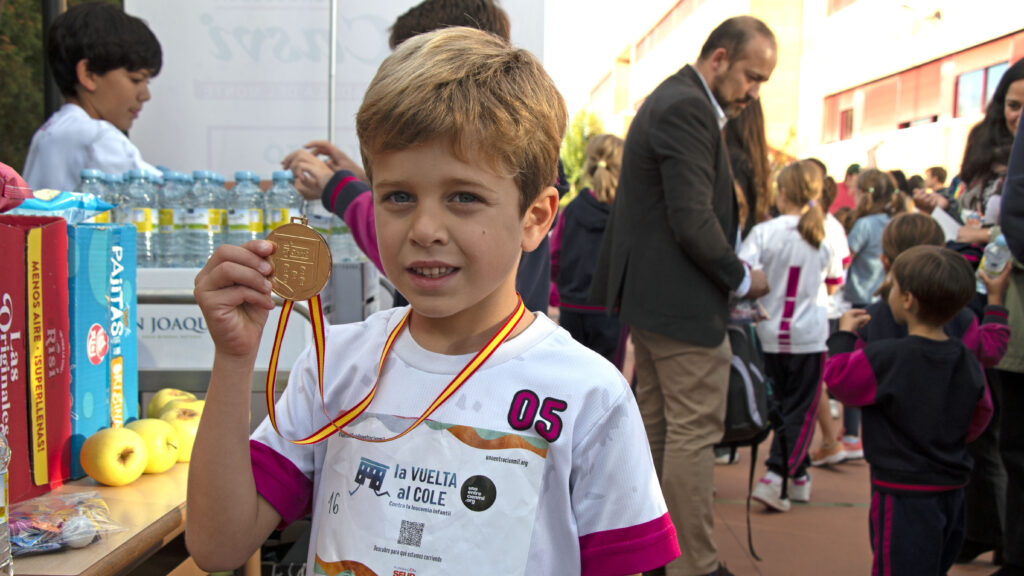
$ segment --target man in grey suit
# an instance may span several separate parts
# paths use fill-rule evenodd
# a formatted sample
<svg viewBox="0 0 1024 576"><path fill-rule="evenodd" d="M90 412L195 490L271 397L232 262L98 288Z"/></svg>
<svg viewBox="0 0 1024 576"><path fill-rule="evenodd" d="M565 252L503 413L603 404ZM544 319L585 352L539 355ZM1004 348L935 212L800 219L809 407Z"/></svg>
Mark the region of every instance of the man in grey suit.
<svg viewBox="0 0 1024 576"><path fill-rule="evenodd" d="M727 121L759 96L760 85L768 80L777 63L775 35L757 18L742 16L723 21L709 36L695 65L688 65L662 82L646 99L632 122L626 140L619 185L593 282L592 300L618 312L632 332L636 352L637 398L669 510L677 530L682 557L665 568L669 576L731 574L719 563L713 538L713 445L722 438L731 356L727 333L729 295L756 298L769 291L763 271L751 271L736 255L739 221L733 180L722 132Z"/></svg>

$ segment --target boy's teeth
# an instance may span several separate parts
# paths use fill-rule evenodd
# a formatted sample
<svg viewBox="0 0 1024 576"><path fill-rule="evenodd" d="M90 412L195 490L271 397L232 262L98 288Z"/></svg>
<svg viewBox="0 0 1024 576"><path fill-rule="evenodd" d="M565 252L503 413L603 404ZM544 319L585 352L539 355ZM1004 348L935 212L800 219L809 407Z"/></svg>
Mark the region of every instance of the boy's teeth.
<svg viewBox="0 0 1024 576"><path fill-rule="evenodd" d="M443 268L439 267L433 267L429 268L416 268L414 269L417 274L428 277L435 278L445 275L451 272L454 268L446 267Z"/></svg>

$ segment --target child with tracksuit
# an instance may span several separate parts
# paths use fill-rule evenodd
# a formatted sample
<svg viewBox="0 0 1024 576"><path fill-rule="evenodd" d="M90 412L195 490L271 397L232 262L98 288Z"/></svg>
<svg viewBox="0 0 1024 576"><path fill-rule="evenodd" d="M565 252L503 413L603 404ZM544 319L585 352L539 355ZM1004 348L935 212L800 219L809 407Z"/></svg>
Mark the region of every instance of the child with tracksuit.
<svg viewBox="0 0 1024 576"><path fill-rule="evenodd" d="M947 336L944 327L973 297L976 283L970 266L958 253L936 246L916 246L901 253L892 264L888 302L895 323L907 326L906 338L875 340L858 349L856 332L872 319L865 310L852 309L840 318L840 331L828 339L830 358L826 361L824 379L834 396L845 404L863 408L863 438L865 457L871 468L872 496L870 515L870 537L874 555L874 569L880 574L946 574L964 541L963 490L973 466L965 445L983 431L992 416L992 403L979 362L961 340Z"/></svg>

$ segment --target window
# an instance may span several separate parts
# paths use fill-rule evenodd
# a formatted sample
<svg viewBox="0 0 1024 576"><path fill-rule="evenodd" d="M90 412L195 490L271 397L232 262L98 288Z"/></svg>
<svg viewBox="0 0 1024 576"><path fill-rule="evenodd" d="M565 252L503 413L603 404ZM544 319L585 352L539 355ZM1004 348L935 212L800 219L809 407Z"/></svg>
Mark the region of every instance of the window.
<svg viewBox="0 0 1024 576"><path fill-rule="evenodd" d="M977 113L984 113L985 108L993 96L1001 78L1009 66L1008 62L1001 62L984 68L980 68L960 75L957 80L956 93L955 116L960 117Z"/></svg>
<svg viewBox="0 0 1024 576"><path fill-rule="evenodd" d="M851 138L853 134L853 109L851 108L840 111L840 131L839 140L847 140Z"/></svg>
<svg viewBox="0 0 1024 576"><path fill-rule="evenodd" d="M1009 62L1003 62L988 67L986 70L986 96L984 104L985 106L991 100L999 83L1009 66Z"/></svg>
<svg viewBox="0 0 1024 576"><path fill-rule="evenodd" d="M955 116L959 117L983 111L983 101L985 74L985 69L979 69L960 75L957 81L956 95Z"/></svg>

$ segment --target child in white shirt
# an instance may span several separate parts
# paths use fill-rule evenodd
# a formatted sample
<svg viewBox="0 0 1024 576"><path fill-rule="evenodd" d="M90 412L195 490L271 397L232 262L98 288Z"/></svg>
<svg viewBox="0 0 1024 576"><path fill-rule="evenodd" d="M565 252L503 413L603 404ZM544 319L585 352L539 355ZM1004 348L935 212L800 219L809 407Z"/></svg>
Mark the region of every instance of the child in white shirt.
<svg viewBox="0 0 1024 576"><path fill-rule="evenodd" d="M79 183L82 169L97 169L107 173L121 173L133 169L159 172L143 160L139 151L125 135L150 95L148 88L149 79L159 74L162 62L162 52L158 40L142 20L125 14L121 8L105 3L86 3L72 7L56 18L50 28L47 52L54 78L67 102L33 134L23 171L25 179L33 189L74 190Z"/></svg>
<svg viewBox="0 0 1024 576"><path fill-rule="evenodd" d="M363 322L331 327L327 335L321 399L316 354L310 349L293 367L287 388L276 406L276 427L266 420L250 438L247 434L253 366L271 301L272 259L278 247L266 241L219 247L196 279L196 298L206 318L216 350L207 401L191 461L186 540L193 559L206 570L229 570L243 563L281 521L290 522L312 509L312 528L306 574L372 574L635 574L661 566L680 555L675 532L662 496L638 409L629 387L614 366L576 342L543 315L527 313L514 288L520 253L536 249L549 231L557 208L557 158L567 116L562 98L535 57L484 31L455 27L416 36L402 43L382 64L355 119L367 174L372 184L376 232L383 269L412 306L378 312ZM446 401L441 394L463 367L494 342L501 345ZM366 410L336 433L330 419L358 404ZM285 441L317 434L326 433L326 443L298 445ZM506 342L495 336L501 327L512 330Z"/></svg>
<svg viewBox="0 0 1024 576"><path fill-rule="evenodd" d="M790 501L781 497L781 479L785 472L794 479L789 495L792 500L808 502L810 495L807 452L814 429L828 332L827 307L829 293L838 289L842 276L842 258L831 242L827 241L823 211L819 204L823 183L814 164L805 160L790 164L779 174L776 204L781 216L755 226L742 245L740 257L754 269L764 269L773 290L758 300L767 310L769 319L757 324L757 332L765 352L766 369L781 403L787 447L784 455L781 440L776 434L767 464L769 471L753 490L753 498L778 511L789 510Z"/></svg>

